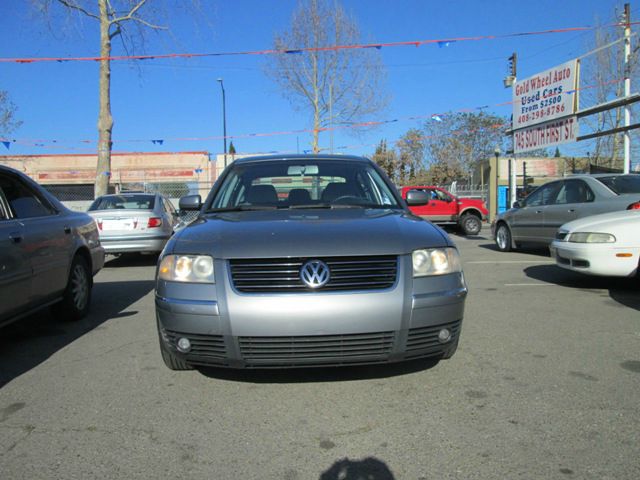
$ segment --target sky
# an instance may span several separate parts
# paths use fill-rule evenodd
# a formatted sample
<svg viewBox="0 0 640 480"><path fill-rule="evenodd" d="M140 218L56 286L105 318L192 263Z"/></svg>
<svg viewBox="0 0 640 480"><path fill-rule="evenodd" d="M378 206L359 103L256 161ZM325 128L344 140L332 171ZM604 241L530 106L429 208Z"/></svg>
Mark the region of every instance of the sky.
<svg viewBox="0 0 640 480"><path fill-rule="evenodd" d="M227 134L239 153L280 152L305 152L311 145L311 114L294 110L277 86L265 73L266 55L238 55L181 59L129 60L112 62L113 151L117 152L200 151L223 153L222 94L218 78L224 79ZM518 78L525 78L585 54L592 48L593 30L414 46L384 47L379 51L386 69L386 93L391 98L386 110L367 120L386 122L356 137L349 127L333 131L334 152L370 156L382 138L391 144L409 129L419 127L434 114L483 107L484 112L504 116L511 115L511 105L499 105L511 101L511 90L503 87L503 79L508 73L508 56L518 53ZM538 0L534 1L470 0L340 0L359 26L364 43L384 43L515 34L613 23L623 3L612 0ZM23 124L6 139L10 147L0 144L0 154L96 153L98 102L98 62L66 62L0 63L0 90L7 90ZM200 0L200 11L195 15L179 1L159 0L169 13L163 24L170 30L148 35L144 47L135 53L153 54L260 51L272 48L274 35L287 29L297 0ZM0 59L54 57L94 57L99 55L99 33L96 21L78 16L70 20L62 16L62 7L57 7L48 22L25 0L0 0ZM590 147L585 143L561 146L564 154L581 155ZM640 2L631 0L632 20L640 19ZM331 137L326 131L320 137L321 147L329 149ZM114 41L113 55L127 55L119 41Z"/></svg>

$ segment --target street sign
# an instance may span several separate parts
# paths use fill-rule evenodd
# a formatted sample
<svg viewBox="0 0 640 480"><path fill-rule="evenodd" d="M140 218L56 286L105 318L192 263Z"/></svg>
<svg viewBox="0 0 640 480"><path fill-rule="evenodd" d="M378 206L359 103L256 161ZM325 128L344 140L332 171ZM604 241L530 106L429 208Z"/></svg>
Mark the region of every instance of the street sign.
<svg viewBox="0 0 640 480"><path fill-rule="evenodd" d="M579 130L578 121L576 116L569 117L524 128L513 132L514 140L514 152L519 153L546 148L566 143L575 142L579 134Z"/></svg>
<svg viewBox="0 0 640 480"><path fill-rule="evenodd" d="M577 89L579 64L579 60L573 60L532 76L515 84L512 90L513 100L513 130L516 130L574 114L578 111L578 93Z"/></svg>

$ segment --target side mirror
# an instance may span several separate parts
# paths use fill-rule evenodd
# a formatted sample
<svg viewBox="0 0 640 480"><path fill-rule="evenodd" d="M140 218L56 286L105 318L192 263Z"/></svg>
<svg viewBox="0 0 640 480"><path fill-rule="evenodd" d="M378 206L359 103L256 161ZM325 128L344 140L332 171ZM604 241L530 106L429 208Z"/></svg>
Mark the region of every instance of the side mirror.
<svg viewBox="0 0 640 480"><path fill-rule="evenodd" d="M426 192L417 190L411 190L407 192L406 199L407 205L412 206L419 206L427 204L430 200L430 196Z"/></svg>
<svg viewBox="0 0 640 480"><path fill-rule="evenodd" d="M520 202L517 201L513 203L512 208L516 208L515 209L521 208L521 206Z"/></svg>
<svg viewBox="0 0 640 480"><path fill-rule="evenodd" d="M179 209L187 211L199 211L202 206L202 201L200 195L188 195L180 198L179 203Z"/></svg>

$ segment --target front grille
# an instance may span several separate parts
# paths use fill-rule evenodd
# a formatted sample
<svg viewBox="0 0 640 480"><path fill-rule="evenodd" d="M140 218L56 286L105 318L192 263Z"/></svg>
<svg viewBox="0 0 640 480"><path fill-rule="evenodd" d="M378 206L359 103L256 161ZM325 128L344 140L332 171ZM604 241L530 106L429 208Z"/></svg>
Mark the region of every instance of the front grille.
<svg viewBox="0 0 640 480"><path fill-rule="evenodd" d="M394 332L380 332L378 333L312 336L262 337L239 337L239 344L242 357L248 366L296 366L312 364L342 365L384 360L388 357L393 345L394 337Z"/></svg>
<svg viewBox="0 0 640 480"><path fill-rule="evenodd" d="M173 331L166 329L162 329L163 340L171 346L173 350L176 350L176 344L179 338L187 338L191 343L191 350L185 356L186 360L198 361L208 363L226 363L227 354L223 335L217 335L189 334Z"/></svg>
<svg viewBox="0 0 640 480"><path fill-rule="evenodd" d="M375 256L373 257L332 257L318 258L326 263L330 269L330 281L324 286L315 290L307 287L300 278L300 270L309 258L252 259L230 260L231 277L237 291L248 293L317 292L386 289L392 287L396 281L398 266L397 256Z"/></svg>
<svg viewBox="0 0 640 480"><path fill-rule="evenodd" d="M428 355L430 351L440 352L445 347L456 341L459 335L461 326L461 320L445 324L409 329L406 350L406 358L410 358ZM451 340L445 344L441 343L438 338L438 334L443 327L449 329L451 333Z"/></svg>

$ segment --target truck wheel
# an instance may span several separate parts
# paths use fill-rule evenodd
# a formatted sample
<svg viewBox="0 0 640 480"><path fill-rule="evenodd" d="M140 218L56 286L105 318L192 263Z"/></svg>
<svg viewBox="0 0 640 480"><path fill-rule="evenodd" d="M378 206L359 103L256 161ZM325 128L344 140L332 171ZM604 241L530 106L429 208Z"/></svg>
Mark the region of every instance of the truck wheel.
<svg viewBox="0 0 640 480"><path fill-rule="evenodd" d="M512 250L512 242L510 230L506 224L500 223L497 228L496 233L495 241L497 246L500 251L504 252L508 252Z"/></svg>
<svg viewBox="0 0 640 480"><path fill-rule="evenodd" d="M65 320L75 321L80 319L86 315L89 309L91 297L92 283L91 273L86 260L81 255L76 255L71 265L67 285L61 301L53 306L53 314Z"/></svg>
<svg viewBox="0 0 640 480"><path fill-rule="evenodd" d="M463 231L465 235L478 235L480 232L482 227L480 218L470 213L466 213L461 217L460 222L460 226Z"/></svg>

